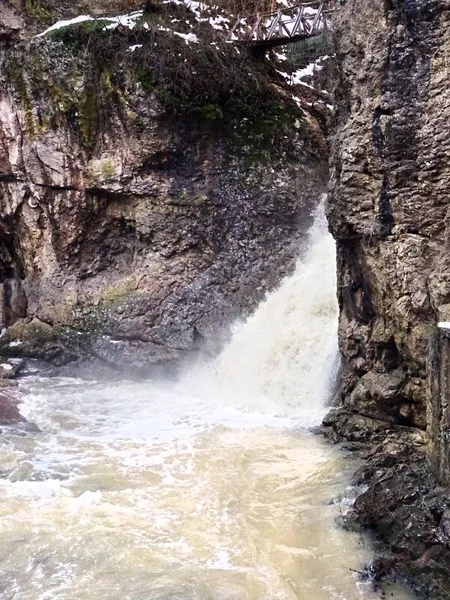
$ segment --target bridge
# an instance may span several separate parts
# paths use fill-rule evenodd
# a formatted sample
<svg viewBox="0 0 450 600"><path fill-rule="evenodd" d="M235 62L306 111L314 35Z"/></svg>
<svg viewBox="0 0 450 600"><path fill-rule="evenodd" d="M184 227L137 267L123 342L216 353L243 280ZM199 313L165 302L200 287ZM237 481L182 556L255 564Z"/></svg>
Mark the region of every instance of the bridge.
<svg viewBox="0 0 450 600"><path fill-rule="evenodd" d="M257 50L263 52L267 49L296 42L326 33L331 29L331 15L334 9L328 7L330 3L325 0L308 2L271 12L259 13L254 17L242 18L238 17L236 22L229 32L229 39L248 44Z"/></svg>

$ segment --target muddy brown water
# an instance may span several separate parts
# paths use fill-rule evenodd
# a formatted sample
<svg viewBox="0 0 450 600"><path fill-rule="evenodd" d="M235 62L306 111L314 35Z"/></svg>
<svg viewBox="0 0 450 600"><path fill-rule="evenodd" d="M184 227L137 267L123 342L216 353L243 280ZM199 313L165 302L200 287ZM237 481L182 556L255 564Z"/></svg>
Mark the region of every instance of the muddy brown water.
<svg viewBox="0 0 450 600"><path fill-rule="evenodd" d="M44 432L26 437L5 431L0 448L0 470L6 477L0 480L0 597L4 600L207 600L374 600L380 597L369 586L358 581L357 571L373 556L370 542L335 525L352 494L348 481L353 466L340 451L298 427L295 419L247 410L238 406L219 407L189 397L185 399L167 385L122 383L109 386L72 380L29 379L21 383L27 394L23 411L40 425ZM402 590L394 590L396 600L409 598Z"/></svg>

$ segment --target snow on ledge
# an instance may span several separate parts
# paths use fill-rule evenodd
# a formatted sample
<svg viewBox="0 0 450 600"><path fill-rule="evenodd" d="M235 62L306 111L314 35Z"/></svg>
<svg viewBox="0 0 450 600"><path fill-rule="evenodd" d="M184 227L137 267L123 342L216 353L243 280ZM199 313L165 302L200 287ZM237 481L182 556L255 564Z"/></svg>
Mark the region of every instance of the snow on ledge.
<svg viewBox="0 0 450 600"><path fill-rule="evenodd" d="M96 21L104 24L104 30L112 30L120 26L132 29L136 26L138 20L143 17L143 11L141 10L129 14L121 15L114 17L101 17L95 18L89 15L81 15L72 19L59 21L44 31L34 37L42 37L52 32L65 28L69 26L91 21ZM199 42L198 38L194 33L185 34L157 25L156 29L167 32L180 37L185 40L186 44ZM129 47L129 51L133 52L138 48L142 47L142 44L136 44ZM144 27L148 30L148 24L144 22Z"/></svg>
<svg viewBox="0 0 450 600"><path fill-rule="evenodd" d="M51 26L47 29L36 36L36 37L40 37L44 36L50 32L55 31L68 26L88 21L96 20L92 16L88 15L81 15L69 20L63 20L56 23Z"/></svg>
<svg viewBox="0 0 450 600"><path fill-rule="evenodd" d="M443 329L450 330L450 322L438 322L438 328Z"/></svg>
<svg viewBox="0 0 450 600"><path fill-rule="evenodd" d="M132 29L135 27L138 19L142 18L143 14L142 10L114 17L101 17L95 18L90 15L81 15L72 19L59 21L48 28L44 31L34 37L41 37L46 35L51 32L73 25L89 21L97 21L100 23L105 22L105 29L114 29L120 25Z"/></svg>

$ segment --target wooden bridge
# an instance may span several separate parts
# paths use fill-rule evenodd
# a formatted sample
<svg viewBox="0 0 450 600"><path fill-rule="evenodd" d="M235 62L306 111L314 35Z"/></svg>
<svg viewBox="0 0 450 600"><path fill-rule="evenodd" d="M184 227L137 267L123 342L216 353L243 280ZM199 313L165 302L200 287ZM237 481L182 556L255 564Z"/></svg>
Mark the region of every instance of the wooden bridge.
<svg viewBox="0 0 450 600"><path fill-rule="evenodd" d="M334 9L329 7L329 2L324 0L304 3L292 7L280 9L276 11L264 13L259 13L253 18L238 18L235 24L230 31L229 39L243 42L263 50L284 45L326 33L331 27L331 15Z"/></svg>

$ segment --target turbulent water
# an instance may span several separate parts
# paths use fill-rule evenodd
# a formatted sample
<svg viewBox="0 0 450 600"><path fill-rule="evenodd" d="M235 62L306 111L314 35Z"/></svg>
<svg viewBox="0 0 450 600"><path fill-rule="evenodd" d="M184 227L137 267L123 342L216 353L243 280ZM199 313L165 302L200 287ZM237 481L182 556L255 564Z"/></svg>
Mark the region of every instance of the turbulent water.
<svg viewBox="0 0 450 600"><path fill-rule="evenodd" d="M24 395L23 414L40 426L42 433L26 437L11 429L0 438L0 599L8 600L372 600L379 597L368 585L359 583L357 574L372 552L361 537L335 525L350 494L347 470L352 467L339 452L307 432L309 427L320 419L337 364L334 246L319 214L310 234L309 252L300 260L294 274L285 280L244 324L239 325L223 354L213 364L192 366L182 381L108 384L69 379L25 378L21 384ZM402 591L394 590L391 598L406 598Z"/></svg>

